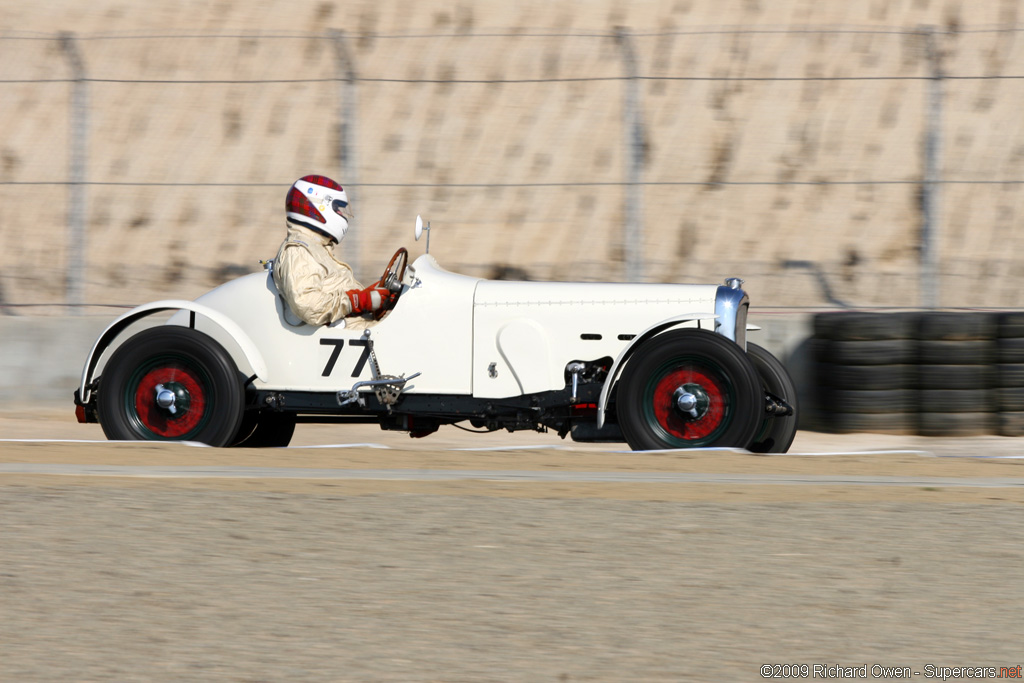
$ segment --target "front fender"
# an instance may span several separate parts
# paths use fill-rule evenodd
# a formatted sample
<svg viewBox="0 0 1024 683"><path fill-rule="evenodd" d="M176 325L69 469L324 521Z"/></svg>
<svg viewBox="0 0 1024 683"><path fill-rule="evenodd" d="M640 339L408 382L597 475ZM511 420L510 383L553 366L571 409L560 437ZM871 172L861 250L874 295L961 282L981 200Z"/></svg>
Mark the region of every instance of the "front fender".
<svg viewBox="0 0 1024 683"><path fill-rule="evenodd" d="M749 297L740 287L742 280L731 278L726 286L718 286L716 293L714 314L696 316L691 313L664 320L650 327L634 339L627 347L622 350L609 371L599 399L596 422L599 430L604 424L608 399L623 364L641 343L668 329L689 321L707 319L714 319L713 331L732 340L746 351L746 332L749 328L746 321L749 307Z"/></svg>
<svg viewBox="0 0 1024 683"><path fill-rule="evenodd" d="M718 315L709 313L707 314L686 314L667 319L649 327L631 341L619 354L610 368L600 395L597 412L597 428L601 429L604 424L607 405L611 390L615 383L622 366L640 344L662 332L687 322L706 320L717 321Z"/></svg>
<svg viewBox="0 0 1024 683"><path fill-rule="evenodd" d="M267 366L258 348L239 326L222 312L192 301L182 300L162 300L141 305L127 312L116 319L101 333L88 355L82 375L78 393L82 404L88 403L91 398L91 384L94 372L101 356L115 338L131 324L142 318L161 311L178 310L187 310L203 316L219 326L237 343L254 373L260 380L267 381Z"/></svg>

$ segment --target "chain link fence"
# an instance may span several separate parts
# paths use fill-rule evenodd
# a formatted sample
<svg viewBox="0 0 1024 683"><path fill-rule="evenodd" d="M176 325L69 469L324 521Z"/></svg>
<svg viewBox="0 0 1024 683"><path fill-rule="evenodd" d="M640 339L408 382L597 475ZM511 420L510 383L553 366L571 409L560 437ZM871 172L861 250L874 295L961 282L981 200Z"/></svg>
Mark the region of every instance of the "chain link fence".
<svg viewBox="0 0 1024 683"><path fill-rule="evenodd" d="M887 29L834 26L780 29L711 28L658 32L556 32L532 30L414 34L0 34L0 223L0 304L4 312L41 311L40 306L133 305L153 298L190 298L272 256L283 234L283 197L293 179L314 172L334 176L351 192L357 218L341 250L363 280L373 280L394 248L410 244L416 214L433 222L432 252L446 268L474 275L566 280L714 281L741 275L757 306L856 307L1015 307L1024 272L1020 256L1024 148L1019 112L1024 96L1020 27Z"/></svg>

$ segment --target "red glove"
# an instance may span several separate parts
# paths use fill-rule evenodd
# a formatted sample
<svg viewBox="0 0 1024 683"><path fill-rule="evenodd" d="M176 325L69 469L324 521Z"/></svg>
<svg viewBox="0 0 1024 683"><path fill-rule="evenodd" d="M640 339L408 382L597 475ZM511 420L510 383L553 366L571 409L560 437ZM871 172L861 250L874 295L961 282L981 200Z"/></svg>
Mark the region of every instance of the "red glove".
<svg viewBox="0 0 1024 683"><path fill-rule="evenodd" d="M371 286L361 290L347 290L346 295L349 299L351 307L351 311L350 315L358 315L367 312L377 311L382 307L390 303L393 296L388 290Z"/></svg>

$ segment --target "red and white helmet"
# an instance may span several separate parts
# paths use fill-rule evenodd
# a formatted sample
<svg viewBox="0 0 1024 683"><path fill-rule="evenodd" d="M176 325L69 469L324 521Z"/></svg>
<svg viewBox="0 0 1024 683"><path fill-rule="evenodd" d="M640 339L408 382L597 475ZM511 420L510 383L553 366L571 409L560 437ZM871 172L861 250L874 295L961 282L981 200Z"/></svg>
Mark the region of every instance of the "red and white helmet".
<svg viewBox="0 0 1024 683"><path fill-rule="evenodd" d="M288 192L286 203L286 214L287 220L322 233L339 242L343 239L348 229L349 220L355 216L349 208L347 195L341 185L325 176L317 175L307 175L296 181Z"/></svg>

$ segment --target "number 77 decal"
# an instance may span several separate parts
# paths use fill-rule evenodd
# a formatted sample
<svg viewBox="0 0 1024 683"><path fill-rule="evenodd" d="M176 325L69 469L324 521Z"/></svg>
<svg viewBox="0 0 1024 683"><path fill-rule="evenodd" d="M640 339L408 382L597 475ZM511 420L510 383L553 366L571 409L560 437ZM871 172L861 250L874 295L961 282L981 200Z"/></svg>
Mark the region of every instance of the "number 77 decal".
<svg viewBox="0 0 1024 683"><path fill-rule="evenodd" d="M333 345L334 347L322 372L322 377L327 377L331 375L343 348L345 343L345 339L325 339L320 339L320 345L327 346ZM369 357L370 351L370 340L366 339L356 339L350 341L350 346L362 346L363 350L358 359L351 375L354 378L359 377L362 372Z"/></svg>

